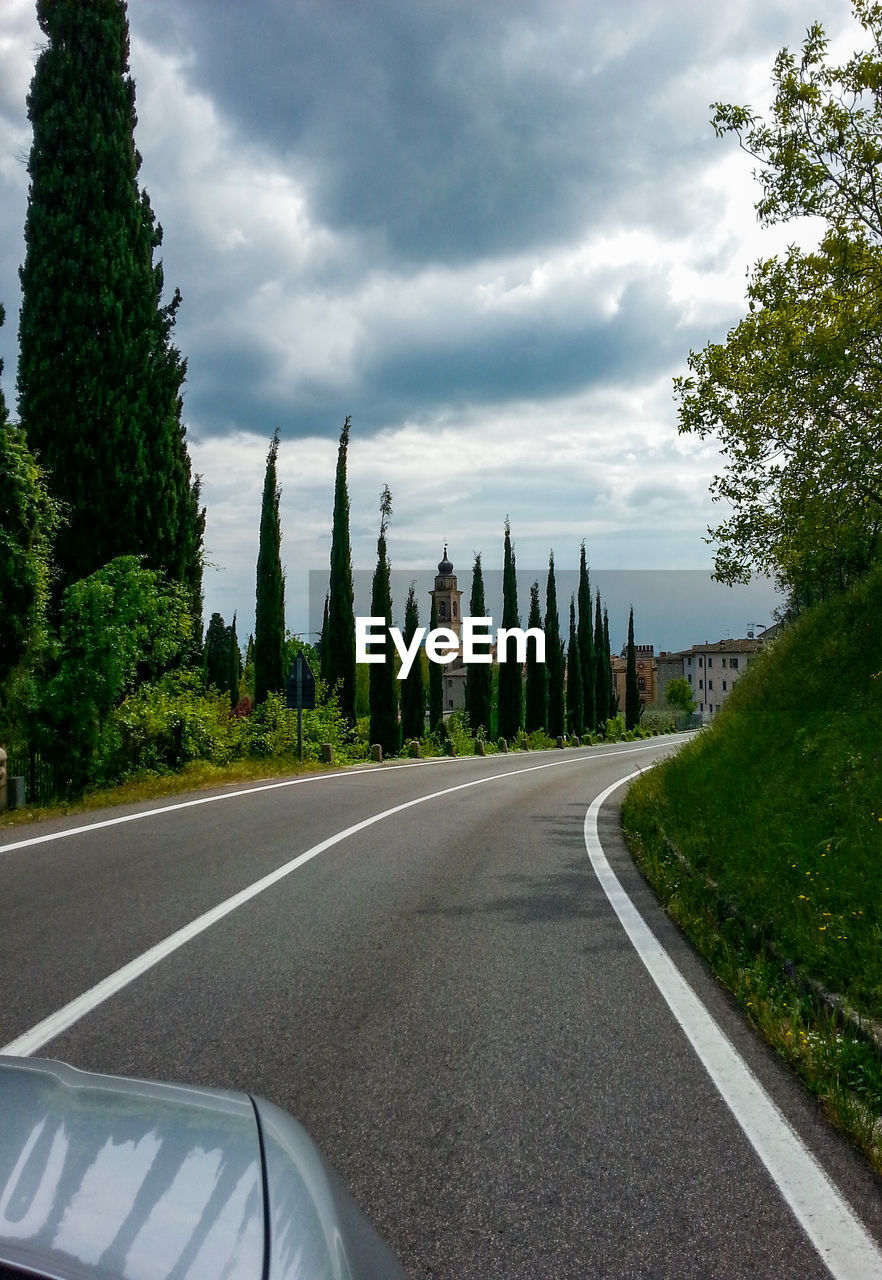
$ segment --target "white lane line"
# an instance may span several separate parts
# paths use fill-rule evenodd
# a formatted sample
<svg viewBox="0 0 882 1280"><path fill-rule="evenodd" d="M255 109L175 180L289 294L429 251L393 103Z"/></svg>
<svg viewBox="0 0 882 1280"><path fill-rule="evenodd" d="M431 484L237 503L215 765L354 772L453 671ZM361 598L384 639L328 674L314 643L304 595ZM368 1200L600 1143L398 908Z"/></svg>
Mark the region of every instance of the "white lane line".
<svg viewBox="0 0 882 1280"><path fill-rule="evenodd" d="M0 1049L0 1054L28 1057L168 956L248 901L272 886L321 853L354 835L390 817L414 807L459 791L541 770L594 760L608 756L630 754L652 748L644 746L615 752L581 753L538 765L515 769L462 783L396 805L335 833L201 915L137 957Z"/></svg>
<svg viewBox="0 0 882 1280"><path fill-rule="evenodd" d="M639 770L607 787L592 803L585 817L584 838L592 866L628 937L720 1093L835 1280L865 1280L872 1276L882 1276L882 1253L851 1208L690 987L644 921L607 861L598 834L598 814L608 795L638 775Z"/></svg>

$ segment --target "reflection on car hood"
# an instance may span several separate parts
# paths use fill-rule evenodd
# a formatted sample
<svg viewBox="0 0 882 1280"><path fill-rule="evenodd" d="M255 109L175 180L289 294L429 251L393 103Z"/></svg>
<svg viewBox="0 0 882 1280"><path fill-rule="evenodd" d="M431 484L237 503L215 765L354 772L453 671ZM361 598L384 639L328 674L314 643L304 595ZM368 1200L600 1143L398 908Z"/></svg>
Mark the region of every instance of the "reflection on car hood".
<svg viewBox="0 0 882 1280"><path fill-rule="evenodd" d="M355 1280L404 1276L404 1272L343 1189L304 1130L282 1110L244 1094L94 1075L54 1062L0 1057L0 1259L54 1280L221 1280L277 1280Z"/></svg>

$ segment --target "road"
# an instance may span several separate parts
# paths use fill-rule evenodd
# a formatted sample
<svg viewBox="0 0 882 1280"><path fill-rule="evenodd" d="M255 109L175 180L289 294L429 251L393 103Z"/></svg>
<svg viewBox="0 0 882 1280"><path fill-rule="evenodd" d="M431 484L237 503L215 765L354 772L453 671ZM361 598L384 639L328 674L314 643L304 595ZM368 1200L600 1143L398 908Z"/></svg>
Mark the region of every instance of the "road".
<svg viewBox="0 0 882 1280"><path fill-rule="evenodd" d="M709 1073L713 1052L685 1032L648 968L625 929L590 858L592 801L619 780L676 747L673 739L579 750L384 766L189 797L0 831L0 1045L96 1070L249 1090L276 1101L302 1121L415 1278L771 1277L882 1276L880 1179L827 1125L813 1102L749 1027L661 911L627 854L618 831L618 788L598 810L599 854L651 932L639 947L664 951L697 1001L737 1051L749 1096L732 1105L753 1112L739 1121L721 1094L739 1073L723 1063L721 1085ZM770 1172L755 1143L811 1152ZM27 1035L90 990L84 1006ZM134 976L126 966L172 937ZM759 1096L781 1110L781 1129L760 1109ZM816 1176L825 1202L819 1212L810 1195ZM204 914L223 902L225 911L209 923Z"/></svg>

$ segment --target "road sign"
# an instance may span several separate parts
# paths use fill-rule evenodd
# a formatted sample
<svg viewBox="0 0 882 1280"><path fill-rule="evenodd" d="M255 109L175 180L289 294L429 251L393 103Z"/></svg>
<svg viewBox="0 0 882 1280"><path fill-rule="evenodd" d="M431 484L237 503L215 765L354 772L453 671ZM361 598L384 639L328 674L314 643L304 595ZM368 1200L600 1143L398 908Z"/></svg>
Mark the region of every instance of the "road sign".
<svg viewBox="0 0 882 1280"><path fill-rule="evenodd" d="M315 709L315 680L308 663L303 653L299 651L289 672L286 684L286 706L291 709Z"/></svg>

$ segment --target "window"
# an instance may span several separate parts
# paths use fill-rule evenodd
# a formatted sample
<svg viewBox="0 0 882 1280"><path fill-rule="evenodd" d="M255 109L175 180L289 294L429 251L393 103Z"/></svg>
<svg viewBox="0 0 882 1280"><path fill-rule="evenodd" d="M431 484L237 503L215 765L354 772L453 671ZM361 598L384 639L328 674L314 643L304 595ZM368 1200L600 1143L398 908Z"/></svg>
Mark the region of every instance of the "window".
<svg viewBox="0 0 882 1280"><path fill-rule="evenodd" d="M727 681L723 679L722 684L722 691L725 692L727 691Z"/></svg>
<svg viewBox="0 0 882 1280"><path fill-rule="evenodd" d="M438 612L439 620L447 620L447 602L443 599L439 604Z"/></svg>
<svg viewBox="0 0 882 1280"><path fill-rule="evenodd" d="M707 664L708 668L712 668L713 662L712 656L710 656L709 655Z"/></svg>
<svg viewBox="0 0 882 1280"><path fill-rule="evenodd" d="M458 610L457 602L455 600L452 605L452 614L453 618L457 618L458 614L457 610Z"/></svg>
<svg viewBox="0 0 882 1280"><path fill-rule="evenodd" d="M707 687L709 691L713 691L713 680L709 680L708 683Z"/></svg>
<svg viewBox="0 0 882 1280"><path fill-rule="evenodd" d="M704 711L704 706L703 702L701 703L700 704L700 711L703 715Z"/></svg>
<svg viewBox="0 0 882 1280"><path fill-rule="evenodd" d="M703 689L703 680L699 679L698 684L699 689Z"/></svg>
<svg viewBox="0 0 882 1280"><path fill-rule="evenodd" d="M739 665L739 659L736 657L732 657L730 660L730 665L733 670L737 670Z"/></svg>
<svg viewBox="0 0 882 1280"><path fill-rule="evenodd" d="M721 660L721 667L725 669L727 665L727 661L726 657L722 657Z"/></svg>
<svg viewBox="0 0 882 1280"><path fill-rule="evenodd" d="M638 676L638 687L640 691L645 691L645 678L642 676Z"/></svg>
<svg viewBox="0 0 882 1280"><path fill-rule="evenodd" d="M698 661L699 668L703 666L703 657L699 656Z"/></svg>
<svg viewBox="0 0 882 1280"><path fill-rule="evenodd" d="M454 706L454 702L452 698L448 700L448 708L452 710Z"/></svg>

